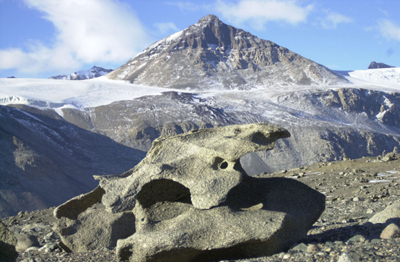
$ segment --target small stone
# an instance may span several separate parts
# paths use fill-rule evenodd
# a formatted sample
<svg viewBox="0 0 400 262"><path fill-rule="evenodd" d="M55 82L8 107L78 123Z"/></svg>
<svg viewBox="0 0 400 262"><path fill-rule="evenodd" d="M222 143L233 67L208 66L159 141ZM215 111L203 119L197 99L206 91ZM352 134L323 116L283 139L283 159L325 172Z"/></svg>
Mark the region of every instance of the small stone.
<svg viewBox="0 0 400 262"><path fill-rule="evenodd" d="M366 239L365 238L363 235L356 235L352 237L348 240L350 241L353 242L365 242Z"/></svg>
<svg viewBox="0 0 400 262"><path fill-rule="evenodd" d="M375 213L374 212L374 210L372 209L367 209L366 213L369 214Z"/></svg>
<svg viewBox="0 0 400 262"><path fill-rule="evenodd" d="M360 201L359 197L355 197L351 200L355 202L356 202Z"/></svg>
<svg viewBox="0 0 400 262"><path fill-rule="evenodd" d="M23 252L25 252L38 251L40 248L36 246L32 246L28 248Z"/></svg>
<svg viewBox="0 0 400 262"><path fill-rule="evenodd" d="M353 262L353 261L349 254L345 253L342 253L339 258L337 262Z"/></svg>
<svg viewBox="0 0 400 262"><path fill-rule="evenodd" d="M396 238L400 237L400 230L398 226L396 224L392 223L393 224L388 225L382 232L380 236L380 238L385 239L389 239Z"/></svg>
<svg viewBox="0 0 400 262"><path fill-rule="evenodd" d="M378 244L382 241L379 239L372 239L370 243L373 245L376 244Z"/></svg>
<svg viewBox="0 0 400 262"><path fill-rule="evenodd" d="M32 235L28 235L20 234L21 235L17 235L17 243L15 248L17 252L23 252L27 250L27 249L31 247L35 247L39 246L38 238Z"/></svg>
<svg viewBox="0 0 400 262"><path fill-rule="evenodd" d="M57 238L56 234L53 232L48 233L44 238L44 241L47 242L49 242Z"/></svg>
<svg viewBox="0 0 400 262"><path fill-rule="evenodd" d="M335 245L342 246L344 245L343 241L340 241L338 240L334 242Z"/></svg>
<svg viewBox="0 0 400 262"><path fill-rule="evenodd" d="M317 245L313 244L309 244L311 245L308 245L307 250L307 252L311 252L309 253L314 252L315 252L320 250Z"/></svg>
<svg viewBox="0 0 400 262"><path fill-rule="evenodd" d="M291 257L291 255L289 254L284 254L282 258L285 259L290 259Z"/></svg>
<svg viewBox="0 0 400 262"><path fill-rule="evenodd" d="M297 251L307 251L307 247L308 248L306 244L302 243L301 243L297 245L292 248L292 250Z"/></svg>

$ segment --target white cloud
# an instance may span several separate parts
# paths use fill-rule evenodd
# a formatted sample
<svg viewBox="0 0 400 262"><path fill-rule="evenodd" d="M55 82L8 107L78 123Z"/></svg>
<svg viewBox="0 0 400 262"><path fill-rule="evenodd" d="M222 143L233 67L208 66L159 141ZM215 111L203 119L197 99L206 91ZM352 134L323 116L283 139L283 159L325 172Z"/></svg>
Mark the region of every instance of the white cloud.
<svg viewBox="0 0 400 262"><path fill-rule="evenodd" d="M51 22L57 30L52 44L36 41L27 44L26 50L18 49L12 49L0 50L0 69L15 69L19 72L35 73L77 69L84 64L107 63L123 63L147 46L151 42L144 28L132 9L116 0L41 0L23 0L28 7L38 10L43 13L43 18Z"/></svg>
<svg viewBox="0 0 400 262"><path fill-rule="evenodd" d="M321 24L323 28L328 29L336 29L338 24L345 23L352 23L354 20L350 17L345 16L335 12L329 12L325 18L321 19Z"/></svg>
<svg viewBox="0 0 400 262"><path fill-rule="evenodd" d="M166 22L164 23L155 23L154 25L158 30L160 34L164 34L173 31L171 32L175 32L179 31L179 30L176 25L172 22Z"/></svg>
<svg viewBox="0 0 400 262"><path fill-rule="evenodd" d="M218 0L215 7L216 11L221 14L224 19L239 24L247 22L252 26L258 29L262 29L266 23L273 21L285 22L294 25L302 22L306 22L308 16L313 9L313 5L302 6L295 0L240 0L236 3L228 2L224 0Z"/></svg>
<svg viewBox="0 0 400 262"><path fill-rule="evenodd" d="M173 5L179 7L179 8L182 12L187 11L195 11L199 9L200 7L197 5L191 2L166 2L167 5Z"/></svg>
<svg viewBox="0 0 400 262"><path fill-rule="evenodd" d="M378 22L378 27L381 34L386 38L390 40L393 40L400 41L400 26L387 19L383 19L379 21Z"/></svg>

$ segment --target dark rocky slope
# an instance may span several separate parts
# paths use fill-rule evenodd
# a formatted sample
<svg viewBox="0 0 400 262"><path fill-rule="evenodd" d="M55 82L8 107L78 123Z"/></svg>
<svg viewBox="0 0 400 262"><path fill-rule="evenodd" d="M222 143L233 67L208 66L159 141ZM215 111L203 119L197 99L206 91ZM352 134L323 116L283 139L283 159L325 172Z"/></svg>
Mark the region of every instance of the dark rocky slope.
<svg viewBox="0 0 400 262"><path fill-rule="evenodd" d="M371 62L368 68L368 69L372 69L387 68L396 68L393 66L391 66L384 63L378 63L374 61L372 62Z"/></svg>
<svg viewBox="0 0 400 262"><path fill-rule="evenodd" d="M120 173L130 168L139 162L144 156L143 152L117 143L109 138L80 128L64 120L52 110L42 110L25 106L19 105L14 107L0 106L0 204L0 217L14 215L21 211L30 211L60 204L74 196L95 188L97 184L93 179L93 175L100 175Z"/></svg>

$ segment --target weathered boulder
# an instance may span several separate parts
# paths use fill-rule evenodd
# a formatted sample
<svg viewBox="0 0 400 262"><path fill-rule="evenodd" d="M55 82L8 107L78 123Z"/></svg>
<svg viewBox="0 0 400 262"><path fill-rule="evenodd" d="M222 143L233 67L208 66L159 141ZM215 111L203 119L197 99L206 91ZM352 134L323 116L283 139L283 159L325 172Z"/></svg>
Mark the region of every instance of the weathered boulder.
<svg viewBox="0 0 400 262"><path fill-rule="evenodd" d="M40 245L37 237L33 235L23 234L19 234L15 237L17 238L17 243L15 247L16 251L19 252L25 252L28 248L33 247L39 247Z"/></svg>
<svg viewBox="0 0 400 262"><path fill-rule="evenodd" d="M146 209L138 203L134 210L136 221L136 233L130 237L117 242L117 256L120 261L126 260L139 262L152 261L162 262L183 261L216 261L224 259L236 259L270 255L287 249L296 242L304 238L308 230L324 210L325 196L296 180L284 178L259 178L245 177L241 184L231 190L226 200L222 205L206 210L196 209L190 203L168 202L159 202Z"/></svg>
<svg viewBox="0 0 400 262"><path fill-rule="evenodd" d="M154 196L153 202L159 197L163 200L169 200L170 197L175 198L177 193L173 191L181 192L179 187L183 186L189 189L191 202L195 208L208 209L224 202L229 191L240 183L244 174L239 161L241 156L250 152L272 149L277 139L291 136L285 129L269 124L258 123L246 125L235 125L209 129L194 130L187 133L167 138L161 137L155 140L152 147L145 158L129 172L125 173L123 178L113 179L106 177L97 177L100 181L100 187L106 191L101 202L112 212L118 212L132 209L135 205L137 196L143 186L153 181L164 179L177 182L179 186L171 188L170 192L171 196Z"/></svg>
<svg viewBox="0 0 400 262"><path fill-rule="evenodd" d="M166 138L161 137L155 140L145 159L131 170L119 176L110 176L96 177L100 182L99 187L88 194L79 196L58 207L53 214L58 218L56 230L60 235L64 245L73 251L78 251L117 246L118 260L143 261L207 261L218 259L241 258L269 255L286 249L305 236L308 230L324 210L326 198L322 194L295 180L280 178L257 178L249 177L241 166L239 157L251 152L271 149L277 139L291 136L286 130L270 124L259 123L257 124L228 126L219 128L195 130L188 133Z"/></svg>
<svg viewBox="0 0 400 262"><path fill-rule="evenodd" d="M394 203L391 205L387 207L382 211L376 214L371 218L369 220L370 223L376 224L380 223L385 224L396 223L394 224L400 225L400 203L398 202L399 203Z"/></svg>
<svg viewBox="0 0 400 262"><path fill-rule="evenodd" d="M111 248L115 247L118 239L130 236L135 232L134 215L130 212L111 213L105 212L103 203L101 205L101 198L105 191L98 187L96 189L87 194L80 195L68 201L54 210L54 216L58 219L53 229L60 234L62 243L61 246L68 251L81 252L89 250L99 249L104 247Z"/></svg>
<svg viewBox="0 0 400 262"><path fill-rule="evenodd" d="M16 246L17 241L14 235L9 231L5 225L0 222L0 255L1 261L15 261L15 260L18 255L15 249L15 244Z"/></svg>
<svg viewBox="0 0 400 262"><path fill-rule="evenodd" d="M400 237L400 228L396 224L392 223L385 227L385 228L381 233L380 238L385 239L397 238Z"/></svg>

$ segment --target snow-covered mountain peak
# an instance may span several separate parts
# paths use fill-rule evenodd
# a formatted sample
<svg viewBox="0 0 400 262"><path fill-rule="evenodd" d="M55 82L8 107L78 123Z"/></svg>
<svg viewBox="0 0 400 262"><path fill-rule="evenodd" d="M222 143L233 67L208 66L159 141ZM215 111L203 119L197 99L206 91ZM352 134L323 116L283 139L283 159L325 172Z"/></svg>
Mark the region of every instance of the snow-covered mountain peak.
<svg viewBox="0 0 400 262"><path fill-rule="evenodd" d="M96 78L107 74L112 71L114 70L112 69L105 69L101 67L93 66L91 69L87 70L82 70L72 73L68 75L63 75L53 76L48 79L68 80L82 80Z"/></svg>
<svg viewBox="0 0 400 262"><path fill-rule="evenodd" d="M216 22L220 22L219 18L217 16L210 14L205 16L200 19L199 19L198 23L200 24L214 22L214 23Z"/></svg>
<svg viewBox="0 0 400 262"><path fill-rule="evenodd" d="M310 85L333 84L347 81L342 77L337 75L325 67L316 63L270 41L261 39L245 31L226 24L213 15L209 15L202 18L196 23L181 31L163 39L150 46L119 68L106 77L113 79L128 80L133 83L164 87L187 89L248 89L256 87L272 85Z"/></svg>

